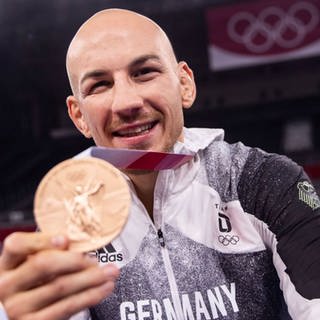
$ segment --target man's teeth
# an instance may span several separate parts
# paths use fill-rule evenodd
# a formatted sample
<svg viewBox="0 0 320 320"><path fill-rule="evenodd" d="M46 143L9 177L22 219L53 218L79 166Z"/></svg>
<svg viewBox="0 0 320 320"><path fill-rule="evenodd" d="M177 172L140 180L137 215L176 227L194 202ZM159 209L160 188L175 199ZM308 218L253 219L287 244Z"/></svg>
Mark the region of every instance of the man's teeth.
<svg viewBox="0 0 320 320"><path fill-rule="evenodd" d="M146 124L148 125L139 126L141 127L131 128L126 130L122 130L118 131L118 134L121 136L129 136L129 137L141 134L142 132L144 133L148 131L152 128L152 125L150 124Z"/></svg>

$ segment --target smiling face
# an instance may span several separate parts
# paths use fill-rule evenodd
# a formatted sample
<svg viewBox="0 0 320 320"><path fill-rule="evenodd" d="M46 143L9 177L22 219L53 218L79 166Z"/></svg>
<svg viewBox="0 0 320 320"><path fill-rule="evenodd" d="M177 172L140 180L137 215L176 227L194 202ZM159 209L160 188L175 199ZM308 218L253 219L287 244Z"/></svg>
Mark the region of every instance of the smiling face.
<svg viewBox="0 0 320 320"><path fill-rule="evenodd" d="M191 106L195 98L195 86L192 72L185 62L177 63L170 43L163 31L154 23L145 17L126 10L113 9L101 12L94 16L82 26L69 47L67 58L67 66L69 78L74 95L67 98L67 104L70 117L81 132L87 137L92 137L98 146L159 151L169 151L177 140L182 140L183 116L183 109Z"/></svg>

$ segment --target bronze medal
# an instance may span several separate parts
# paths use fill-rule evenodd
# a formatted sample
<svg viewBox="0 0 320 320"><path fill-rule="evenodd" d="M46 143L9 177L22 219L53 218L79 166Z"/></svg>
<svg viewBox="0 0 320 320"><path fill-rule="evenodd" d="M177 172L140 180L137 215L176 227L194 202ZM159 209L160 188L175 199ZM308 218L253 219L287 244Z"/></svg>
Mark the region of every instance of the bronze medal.
<svg viewBox="0 0 320 320"><path fill-rule="evenodd" d="M119 235L127 220L129 212L131 198L128 185L120 171L106 161L96 158L82 158L80 159L71 159L63 161L51 169L40 182L35 195L34 204L35 219L40 231L53 235L58 234L65 234L70 240L70 250L85 252L97 249L109 243Z"/></svg>

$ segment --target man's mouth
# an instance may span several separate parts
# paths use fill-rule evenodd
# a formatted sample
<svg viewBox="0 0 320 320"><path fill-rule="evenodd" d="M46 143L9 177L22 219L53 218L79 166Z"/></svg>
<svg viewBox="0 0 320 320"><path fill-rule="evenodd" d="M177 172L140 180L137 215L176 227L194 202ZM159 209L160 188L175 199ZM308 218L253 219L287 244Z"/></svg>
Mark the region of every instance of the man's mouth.
<svg viewBox="0 0 320 320"><path fill-rule="evenodd" d="M132 137L142 135L147 133L155 126L157 122L156 121L151 123L150 123L139 126L137 126L130 128L125 129L117 131L114 132L113 135L119 137Z"/></svg>

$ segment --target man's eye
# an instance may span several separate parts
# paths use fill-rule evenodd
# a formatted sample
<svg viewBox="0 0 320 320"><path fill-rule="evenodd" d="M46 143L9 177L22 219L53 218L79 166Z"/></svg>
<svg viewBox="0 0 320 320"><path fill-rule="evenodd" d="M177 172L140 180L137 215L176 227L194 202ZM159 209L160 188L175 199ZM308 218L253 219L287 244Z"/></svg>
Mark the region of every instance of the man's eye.
<svg viewBox="0 0 320 320"><path fill-rule="evenodd" d="M148 79L148 78L153 76L154 75L158 72L155 68L146 67L141 69L140 69L133 73L134 78Z"/></svg>
<svg viewBox="0 0 320 320"><path fill-rule="evenodd" d="M104 81L99 81L95 83L91 86L89 90L89 94L99 93L99 92L104 90L105 88L110 87L110 83L108 81L102 80Z"/></svg>

